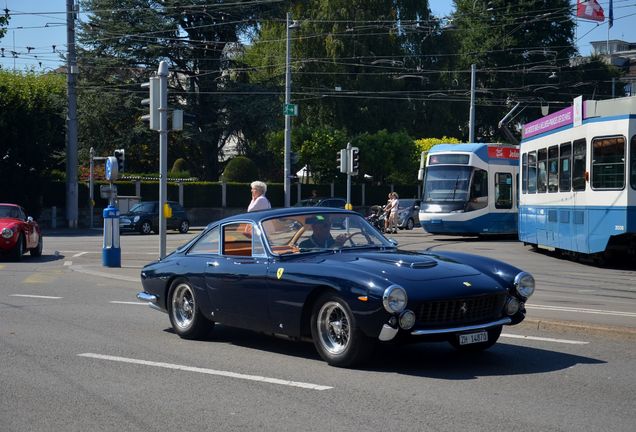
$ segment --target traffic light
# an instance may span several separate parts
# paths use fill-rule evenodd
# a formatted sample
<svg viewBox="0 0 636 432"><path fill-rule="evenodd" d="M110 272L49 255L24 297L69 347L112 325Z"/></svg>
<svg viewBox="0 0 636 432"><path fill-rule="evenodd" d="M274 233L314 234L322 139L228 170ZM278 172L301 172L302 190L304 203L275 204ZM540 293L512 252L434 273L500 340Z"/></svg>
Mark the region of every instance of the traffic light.
<svg viewBox="0 0 636 432"><path fill-rule="evenodd" d="M114 155L117 160L118 170L120 176L124 171L125 159L125 150L123 149L118 149L114 151Z"/></svg>
<svg viewBox="0 0 636 432"><path fill-rule="evenodd" d="M350 156L349 169L349 173L352 175L356 175L358 174L359 166L359 148L355 147L353 147L349 150L351 151Z"/></svg>
<svg viewBox="0 0 636 432"><path fill-rule="evenodd" d="M337 152L337 167L341 173L347 173L348 164L347 151L346 149L342 149Z"/></svg>
<svg viewBox="0 0 636 432"><path fill-rule="evenodd" d="M149 97L141 101L142 105L149 105L149 113L141 117L143 121L149 121L149 128L153 130L160 130L160 117L159 113L160 99L160 82L159 77L151 77L147 83L142 83L141 88L149 88Z"/></svg>

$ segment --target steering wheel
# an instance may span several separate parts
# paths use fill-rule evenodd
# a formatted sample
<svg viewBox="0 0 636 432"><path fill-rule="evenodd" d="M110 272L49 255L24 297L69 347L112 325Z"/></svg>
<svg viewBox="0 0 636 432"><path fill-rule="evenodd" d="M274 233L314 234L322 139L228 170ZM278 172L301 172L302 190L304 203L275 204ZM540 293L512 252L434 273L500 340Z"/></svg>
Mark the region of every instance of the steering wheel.
<svg viewBox="0 0 636 432"><path fill-rule="evenodd" d="M351 239L354 237L359 235L364 237L367 243L365 244L367 244L371 243L369 238L367 234L361 231L358 231L346 236L343 242L344 245L344 242L349 241L351 245L352 246L356 246L356 243Z"/></svg>

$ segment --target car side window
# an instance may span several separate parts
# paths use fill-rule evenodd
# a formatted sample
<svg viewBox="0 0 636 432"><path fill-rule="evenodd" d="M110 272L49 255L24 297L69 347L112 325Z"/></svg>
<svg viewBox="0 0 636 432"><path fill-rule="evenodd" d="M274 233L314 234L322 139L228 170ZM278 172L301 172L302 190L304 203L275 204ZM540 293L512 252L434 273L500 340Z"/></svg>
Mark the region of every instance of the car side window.
<svg viewBox="0 0 636 432"><path fill-rule="evenodd" d="M222 253L224 255L241 256L248 257L252 256L252 243L253 231L252 224L248 223L232 223L223 226Z"/></svg>
<svg viewBox="0 0 636 432"><path fill-rule="evenodd" d="M183 212L184 210L184 208L178 203L170 203L171 206L173 210L173 212Z"/></svg>
<svg viewBox="0 0 636 432"><path fill-rule="evenodd" d="M218 226L211 230L201 238L197 242L190 250L187 255L219 254L219 236L220 230Z"/></svg>

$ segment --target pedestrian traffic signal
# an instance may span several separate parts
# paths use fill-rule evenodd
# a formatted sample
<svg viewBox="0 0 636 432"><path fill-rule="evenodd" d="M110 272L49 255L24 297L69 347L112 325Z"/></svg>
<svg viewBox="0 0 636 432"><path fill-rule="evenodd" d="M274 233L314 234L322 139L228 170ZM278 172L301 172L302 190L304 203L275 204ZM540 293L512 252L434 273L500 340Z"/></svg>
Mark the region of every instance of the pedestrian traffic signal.
<svg viewBox="0 0 636 432"><path fill-rule="evenodd" d="M118 149L114 151L114 155L117 160L118 170L120 176L124 171L125 159L125 150L123 149Z"/></svg>
<svg viewBox="0 0 636 432"><path fill-rule="evenodd" d="M359 170L359 148L353 146L350 150L350 156L349 173L352 175L357 175Z"/></svg>
<svg viewBox="0 0 636 432"><path fill-rule="evenodd" d="M341 173L347 173L348 164L347 151L346 149L342 149L337 152L337 167Z"/></svg>
<svg viewBox="0 0 636 432"><path fill-rule="evenodd" d="M145 99L142 99L141 104L149 106L149 113L141 117L143 121L148 121L150 129L160 131L160 115L159 111L160 99L160 82L159 77L151 77L147 83L142 83L140 87L149 89L149 97Z"/></svg>

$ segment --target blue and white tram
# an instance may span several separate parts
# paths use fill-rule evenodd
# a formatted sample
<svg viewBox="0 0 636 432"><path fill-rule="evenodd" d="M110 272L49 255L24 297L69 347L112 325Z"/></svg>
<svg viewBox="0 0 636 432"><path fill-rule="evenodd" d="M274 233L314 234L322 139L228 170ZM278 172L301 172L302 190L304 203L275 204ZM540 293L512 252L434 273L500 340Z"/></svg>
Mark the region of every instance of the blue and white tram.
<svg viewBox="0 0 636 432"><path fill-rule="evenodd" d="M517 188L519 164L519 146L499 144L472 144L441 144L433 146L427 155L423 194L419 214L420 223L427 232L437 234L466 235L517 234Z"/></svg>
<svg viewBox="0 0 636 432"><path fill-rule="evenodd" d="M573 106L524 125L521 146L521 162L522 184L519 209L519 239L525 243L538 247L575 254L583 254L601 258L608 252L618 251L632 255L636 254L636 97L584 102L580 97L575 99Z"/></svg>

